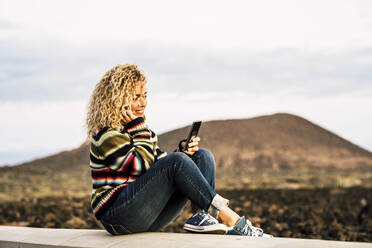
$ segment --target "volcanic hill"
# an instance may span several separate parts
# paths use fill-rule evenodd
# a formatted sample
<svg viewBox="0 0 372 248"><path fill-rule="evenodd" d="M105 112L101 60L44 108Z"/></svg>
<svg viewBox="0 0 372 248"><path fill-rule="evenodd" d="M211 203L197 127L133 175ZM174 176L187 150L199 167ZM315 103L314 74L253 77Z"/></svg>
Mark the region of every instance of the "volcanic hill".
<svg viewBox="0 0 372 248"><path fill-rule="evenodd" d="M240 170L247 170L272 169L276 170L289 168L296 169L326 168L326 167L344 170L359 168L372 168L372 153L305 119L294 115L283 113L278 114L263 116L247 119L226 120L210 121L202 124L199 134L201 141L200 145L209 149L214 153L217 164L228 169L234 167ZM177 141L186 136L189 128L190 127L186 127L162 134L159 138L159 143L165 150L170 151L177 146Z"/></svg>
<svg viewBox="0 0 372 248"><path fill-rule="evenodd" d="M201 138L200 146L211 150L215 157L217 168L217 187L223 188L252 187L286 187L290 184L319 187L331 182L341 186L360 185L371 186L372 158L372 153L305 119L298 116L285 113L279 113L271 115L262 116L246 119L207 121L202 124L199 134ZM89 143L85 142L79 147L69 151L64 151L57 154L15 166L0 167L0 199L9 197L11 191L15 196L19 195L82 194L89 194L91 189L89 165ZM190 127L188 126L159 135L159 144L162 149L171 153L177 146L179 141L187 136ZM359 171L358 178L349 178Z"/></svg>

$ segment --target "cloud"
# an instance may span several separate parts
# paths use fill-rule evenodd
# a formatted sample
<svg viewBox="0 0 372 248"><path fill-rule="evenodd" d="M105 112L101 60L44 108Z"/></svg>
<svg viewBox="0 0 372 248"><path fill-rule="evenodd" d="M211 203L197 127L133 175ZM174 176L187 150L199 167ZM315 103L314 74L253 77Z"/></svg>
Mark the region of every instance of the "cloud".
<svg viewBox="0 0 372 248"><path fill-rule="evenodd" d="M217 92L193 92L181 94L160 94L150 97L148 110L146 115L151 127L156 131L160 133L191 124L195 120L199 119L204 121L221 119L240 118L247 118L280 112L285 112L298 115L307 119L331 131L368 150L372 150L371 136L366 134L372 120L372 111L369 107L372 103L371 97L358 92L351 92L336 96L325 96L321 99L317 98L305 98L297 94L296 95L290 89L279 92L272 92L268 94L261 94L254 92L237 91Z"/></svg>
<svg viewBox="0 0 372 248"><path fill-rule="evenodd" d="M128 1L64 1L63 3L43 1L22 1L22 8L19 8L20 2L9 1L3 0L0 12L2 18L25 28L19 36L25 39L38 40L39 35L49 37L55 40L63 40L77 44L83 44L87 41L93 41L104 42L112 40L123 41L135 41L146 40L152 42L163 42L167 44L195 45L221 49L236 47L253 50L258 48L271 49L282 47L355 47L372 43L372 35L366 31L371 28L370 15L366 12L370 4L366 1L352 2L344 0L330 0L326 1L316 0L310 2L306 1L285 0L279 1L235 1L229 4L224 2L206 1L201 2L197 0L177 2L166 0L161 0L154 2Z"/></svg>
<svg viewBox="0 0 372 248"><path fill-rule="evenodd" d="M371 105L371 97L357 92L351 92L336 96L324 97L320 99L314 98L304 98L288 89L286 90L264 94L236 90L232 91L193 91L181 93L170 92L151 93L146 113L147 121L150 127L158 134L189 125L195 120L201 120L205 121L221 119L242 118L247 118L280 112L292 113L303 117L367 149L372 150L372 143L371 136L365 134L372 122L372 110L367 107ZM36 157L42 157L59 151L78 147L86 139L84 125L88 99L82 100L50 101L4 102L0 103L0 113L5 117L0 124L0 129L3 130L2 138L5 145L0 148L0 164L15 163L32 159Z"/></svg>
<svg viewBox="0 0 372 248"><path fill-rule="evenodd" d="M7 30L14 28L14 25L13 25L9 22L5 20L1 19L0 20L0 30L4 31Z"/></svg>
<svg viewBox="0 0 372 248"><path fill-rule="evenodd" d="M370 50L332 54L313 54L291 50L275 51L263 53L243 53L238 56L233 53L211 53L199 51L181 50L176 51L169 47L170 57L160 56L161 51L139 56L138 61L148 74L149 102L147 113L149 125L158 133L188 125L195 119L206 120L236 118L244 118L279 112L287 112L300 115L370 150L372 142L366 133L372 120L372 113L366 108L372 104L372 87L370 77L371 54ZM43 71L28 69L27 64L36 65L30 61L37 56L18 61L13 65L25 63L24 72L10 80L11 83L0 84L0 113L6 117L0 124L1 130L5 130L3 139L7 144L1 151L1 164L23 161L62 150L76 147L84 141L85 137L83 126L85 115L85 107L94 85L109 67L103 61L113 59L109 55L115 55L106 49L102 53L108 56L98 62L89 60L89 55L79 57L76 62L71 60L62 71L58 70L61 59L56 56L49 64L45 63L47 70ZM135 58L138 50L131 49L130 57ZM14 153L20 154L15 161Z"/></svg>
<svg viewBox="0 0 372 248"><path fill-rule="evenodd" d="M14 46L10 44L0 46L4 55L0 60L0 100L57 100L80 99L88 97L94 85L109 68L118 63L134 62L140 65L147 72L150 88L155 92L167 91L172 92L181 92L193 90L230 91L235 90L250 91L258 93L267 93L289 89L304 96L319 97L336 95L351 91L361 91L366 92L371 89L372 47L367 47L363 49L333 52L323 51L316 52L297 49L278 49L264 52L236 51L205 51L195 48L175 46L168 46L166 50L163 45L143 43L131 44L118 44L114 42L106 47L97 47L93 46L82 48L75 46L61 43L32 50L18 44ZM67 55L63 56L59 52L62 48Z"/></svg>
<svg viewBox="0 0 372 248"><path fill-rule="evenodd" d="M260 2L236 1L230 5L213 1L198 1L178 2L163 0L154 2L90 1L66 1L62 3L43 1L22 1L23 8L19 8L19 2L3 0L0 4L0 112L5 118L0 127L6 134L5 141L10 145L0 150L1 158L5 162L8 154L24 154L24 160L33 154L42 154L76 146L85 139L81 127L85 117L85 106L94 86L108 69L119 63L137 63L147 74L150 100L148 118L156 132L162 132L189 124L195 119L243 118L278 112L288 112L301 115L371 149L372 141L368 133L371 114L366 106L372 106L372 16L369 10L371 3L367 1L268 1ZM19 130L33 130L28 140ZM42 136L44 142L32 142ZM163 121L171 115L173 122ZM9 161L13 161L14 157L8 155Z"/></svg>
<svg viewBox="0 0 372 248"><path fill-rule="evenodd" d="M33 158L63 150L77 147L84 141L85 137L83 128L85 115L86 100L78 101L6 101L0 103L0 112L3 117L0 126L2 133L2 140L4 144L0 149L0 164L15 162L15 154L18 154L17 162L28 160Z"/></svg>

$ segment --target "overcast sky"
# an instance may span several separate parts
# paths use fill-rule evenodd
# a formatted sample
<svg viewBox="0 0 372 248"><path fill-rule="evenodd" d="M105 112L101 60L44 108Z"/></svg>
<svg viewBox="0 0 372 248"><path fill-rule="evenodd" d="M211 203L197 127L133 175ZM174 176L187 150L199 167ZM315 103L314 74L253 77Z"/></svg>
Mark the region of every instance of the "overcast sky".
<svg viewBox="0 0 372 248"><path fill-rule="evenodd" d="M217 119L247 118L280 112L285 112L301 116L370 151L372 146L372 1L326 1L273 0L253 1L34 1L0 0L0 124L2 143L0 147L0 165L15 164L77 147L85 140L84 123L87 103L94 86L108 69L117 64L136 63L145 71L148 80L149 100L146 114L150 128L159 134L177 128L188 125L198 119L205 121Z"/></svg>

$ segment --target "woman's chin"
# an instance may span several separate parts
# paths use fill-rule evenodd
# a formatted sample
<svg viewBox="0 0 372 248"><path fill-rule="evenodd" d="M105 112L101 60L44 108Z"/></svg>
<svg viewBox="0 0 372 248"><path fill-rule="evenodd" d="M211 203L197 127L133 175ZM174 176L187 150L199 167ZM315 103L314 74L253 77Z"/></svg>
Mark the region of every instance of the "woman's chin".
<svg viewBox="0 0 372 248"><path fill-rule="evenodd" d="M144 113L140 114L139 113L135 113L133 114L137 117L143 117L144 115Z"/></svg>

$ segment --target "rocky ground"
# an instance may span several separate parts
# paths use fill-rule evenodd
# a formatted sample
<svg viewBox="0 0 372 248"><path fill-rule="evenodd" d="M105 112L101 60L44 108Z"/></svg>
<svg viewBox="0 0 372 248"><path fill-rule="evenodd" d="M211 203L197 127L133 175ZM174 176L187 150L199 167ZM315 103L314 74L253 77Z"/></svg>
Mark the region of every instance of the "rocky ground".
<svg viewBox="0 0 372 248"><path fill-rule="evenodd" d="M281 237L311 238L333 240L363 241L372 242L372 189L359 187L341 188L304 189L292 190L286 189L240 190L218 191L225 197L231 199L230 206L240 214L249 218L253 224L262 228L268 233ZM7 225L60 228L103 228L92 215L90 208L89 197L77 197L67 196L63 197L47 197L32 199L24 199L20 201L10 201L0 202L0 224ZM173 232L183 232L182 226L186 219L192 215L189 204L176 221L162 231Z"/></svg>

